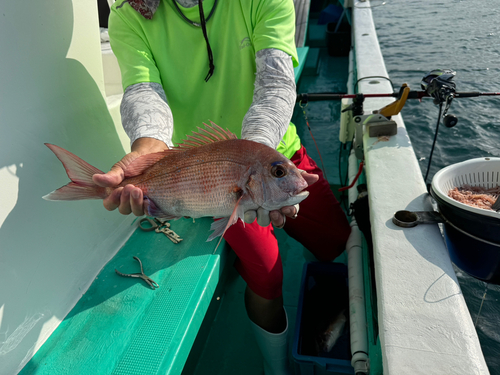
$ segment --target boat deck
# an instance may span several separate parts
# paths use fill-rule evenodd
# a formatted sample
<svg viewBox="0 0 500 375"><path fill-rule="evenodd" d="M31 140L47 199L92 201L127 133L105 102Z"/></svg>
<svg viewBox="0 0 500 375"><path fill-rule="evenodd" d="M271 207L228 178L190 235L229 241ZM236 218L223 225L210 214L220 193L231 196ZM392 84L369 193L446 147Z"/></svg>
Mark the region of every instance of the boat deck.
<svg viewBox="0 0 500 375"><path fill-rule="evenodd" d="M229 263L226 283L215 292L213 300L183 371L183 375L263 374L262 358L253 335L244 304L244 293L246 284ZM336 194L335 186L340 184L338 169L339 144L338 139L340 111L340 103L330 102L310 102L306 108L308 120L321 152L329 181ZM297 89L298 92L345 92L347 83L348 57L330 57L325 48L312 48ZM302 271L304 263L315 260L313 256L299 243L291 238L283 231L275 230L279 242L284 271L283 295L289 319L289 353L291 353L294 334ZM296 125L301 139L308 152L321 166L319 157L306 125L302 110L298 104L292 120ZM318 74L315 74L315 57L319 57ZM344 253L337 260L344 262ZM321 40L316 45L321 47Z"/></svg>

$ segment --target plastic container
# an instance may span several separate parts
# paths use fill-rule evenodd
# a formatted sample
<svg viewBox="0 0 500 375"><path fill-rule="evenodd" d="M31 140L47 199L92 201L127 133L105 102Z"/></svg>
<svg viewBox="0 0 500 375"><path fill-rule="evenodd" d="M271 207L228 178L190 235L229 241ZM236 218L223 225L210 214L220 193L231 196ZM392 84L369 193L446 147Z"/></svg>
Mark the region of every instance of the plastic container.
<svg viewBox="0 0 500 375"><path fill-rule="evenodd" d="M445 221L445 238L451 260L460 268L472 276L490 283L500 284L500 213L493 211L472 207L454 200L448 196L448 191L456 187L467 185L491 188L500 185L500 158L477 158L448 166L440 170L433 178L430 192L438 204L439 210Z"/></svg>
<svg viewBox="0 0 500 375"><path fill-rule="evenodd" d="M335 31L337 27L337 22L328 23L326 31L326 38L327 48L329 56L348 56L350 51L351 45L351 27L347 22L338 21L341 22L336 33Z"/></svg>
<svg viewBox="0 0 500 375"><path fill-rule="evenodd" d="M311 262L304 265L298 307L295 334L293 345L293 356L298 369L297 374L303 375L354 374L351 362L349 331L349 323L346 322L343 332L329 353L317 353L314 346L315 328L316 323L320 322L327 318L329 313L335 314L345 308L348 317L348 310L347 267L340 263L329 263Z"/></svg>
<svg viewBox="0 0 500 375"><path fill-rule="evenodd" d="M344 10L342 6L338 6L333 4L329 4L326 8L321 11L317 22L319 26L320 25L326 24L334 22L338 22L341 18Z"/></svg>

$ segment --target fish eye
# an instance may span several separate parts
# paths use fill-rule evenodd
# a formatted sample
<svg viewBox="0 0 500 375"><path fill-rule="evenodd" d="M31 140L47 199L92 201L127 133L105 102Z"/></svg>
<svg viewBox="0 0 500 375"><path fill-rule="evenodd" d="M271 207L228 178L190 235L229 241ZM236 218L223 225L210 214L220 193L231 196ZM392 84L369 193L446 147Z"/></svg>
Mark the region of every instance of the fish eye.
<svg viewBox="0 0 500 375"><path fill-rule="evenodd" d="M277 178L281 178L287 175L287 171L285 167L283 165L277 164L279 165L274 165L271 170L271 174L275 177Z"/></svg>

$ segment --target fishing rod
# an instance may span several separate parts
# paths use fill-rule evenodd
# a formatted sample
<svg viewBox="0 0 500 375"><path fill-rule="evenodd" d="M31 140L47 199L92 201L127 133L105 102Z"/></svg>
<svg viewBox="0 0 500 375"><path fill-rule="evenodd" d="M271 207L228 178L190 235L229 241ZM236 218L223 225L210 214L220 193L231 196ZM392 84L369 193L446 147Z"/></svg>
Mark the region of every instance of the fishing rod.
<svg viewBox="0 0 500 375"><path fill-rule="evenodd" d="M351 109L360 114L363 108L359 106L366 98L396 98L399 105L392 105L390 110L385 110L385 116L389 117L398 113L392 113L395 107L402 109L404 102L408 99L416 99L421 100L426 97L433 98L435 105L445 104L444 111L441 112L445 126L450 127L455 126L458 120L455 116L447 114L449 108L453 99L468 98L484 96L500 96L500 92L460 92L456 91L456 84L453 82L456 72L450 69L437 69L429 72L422 78L421 85L422 91L416 90L410 90L406 84L403 84L399 92L366 94L360 93L355 94L337 93L304 93L297 95L296 102L304 104L316 101L329 101L347 99L353 99L354 103L358 101L358 109L355 103ZM383 109L378 112L384 114Z"/></svg>
<svg viewBox="0 0 500 375"><path fill-rule="evenodd" d="M421 99L425 97L431 97L444 102L444 96L451 95L455 98L466 98L484 96L499 96L500 92L457 92L455 83L453 82L456 72L450 69L437 69L429 72L422 78L421 87L423 91L413 90L408 92L407 99ZM387 93L363 94L331 93L326 92L320 93L304 93L297 95L297 102L307 103L309 101L335 100L348 99L353 99L361 95L367 98L377 98L390 97L397 98L401 97L401 89L399 92Z"/></svg>
<svg viewBox="0 0 500 375"><path fill-rule="evenodd" d="M359 94L333 93L303 93L298 95L297 96L297 103L301 102L304 103L318 101L322 101L348 99L355 99ZM453 94L455 98L466 98L484 96L499 96L500 92L456 92ZM420 100L425 97L432 97L425 91L420 91L414 90L409 92L407 99L418 99ZM377 98L390 97L397 98L399 95L398 91L393 93L360 94L367 98Z"/></svg>
<svg viewBox="0 0 500 375"><path fill-rule="evenodd" d="M371 121L370 136L393 135L397 133L397 126L394 121L390 121L391 117L399 113L403 107L407 99L416 99L421 100L427 97L432 98L435 105L439 105L439 114L424 181L426 182L430 169L432 157L436 142L441 118L445 126L450 128L456 125L458 121L457 117L447 113L454 98L455 99L468 98L486 96L500 96L500 92L462 92L456 91L456 85L453 79L457 73L450 69L436 69L427 73L421 80L421 90L411 90L407 84L403 84L398 92L367 94L360 93L354 94L321 92L323 93L304 93L297 95L296 101L303 109L308 102L321 101L330 101L346 99L352 99L352 104L342 109L342 112L352 111L352 121L350 126L355 128L355 136L348 132L349 138L354 137L356 156L362 161L362 124L368 125ZM397 99L381 109L366 115L363 110L363 101L368 98L385 98L384 97ZM345 144L346 139L340 140ZM375 123L380 126L375 127Z"/></svg>

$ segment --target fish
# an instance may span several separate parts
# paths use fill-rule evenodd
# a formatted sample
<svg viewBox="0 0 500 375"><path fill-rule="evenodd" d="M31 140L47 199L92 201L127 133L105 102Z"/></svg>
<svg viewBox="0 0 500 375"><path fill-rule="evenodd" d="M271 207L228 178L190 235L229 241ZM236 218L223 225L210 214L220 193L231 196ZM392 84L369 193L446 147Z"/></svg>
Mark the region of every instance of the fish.
<svg viewBox="0 0 500 375"><path fill-rule="evenodd" d="M345 325L347 321L346 310L344 309L330 320L325 330L316 336L315 347L316 345L316 351L318 354L323 353L329 353L332 349L340 337L343 333Z"/></svg>
<svg viewBox="0 0 500 375"><path fill-rule="evenodd" d="M307 280L305 285L302 315L302 343L301 354L318 357L331 358L348 358L350 354L349 347L346 343L346 339L349 334L349 293L346 279L348 271L343 272L330 269L327 264L317 263L309 269Z"/></svg>
<svg viewBox="0 0 500 375"><path fill-rule="evenodd" d="M124 171L124 180L116 187L100 187L93 183L92 175L105 173L60 146L44 143L62 163L71 182L64 186L44 196L44 200L57 201L92 199L104 199L111 194L114 189L131 184L141 189L147 205L147 215L168 220L173 220L183 217L199 218L204 217L213 217L217 219L211 226L213 233L209 235L207 242L223 235L228 228L240 219L244 222L244 213L249 210L256 210L261 207L267 211L278 210L283 207L297 204L307 198L309 192L304 190L308 185L293 162L271 147L245 139L238 139L236 135L210 121L210 125L204 123L204 128L200 127L175 147L160 152L144 155L134 160Z"/></svg>

